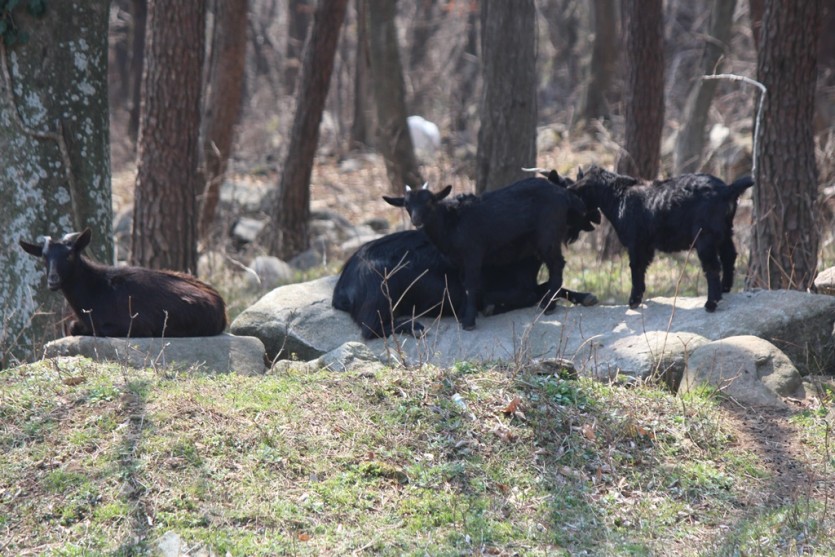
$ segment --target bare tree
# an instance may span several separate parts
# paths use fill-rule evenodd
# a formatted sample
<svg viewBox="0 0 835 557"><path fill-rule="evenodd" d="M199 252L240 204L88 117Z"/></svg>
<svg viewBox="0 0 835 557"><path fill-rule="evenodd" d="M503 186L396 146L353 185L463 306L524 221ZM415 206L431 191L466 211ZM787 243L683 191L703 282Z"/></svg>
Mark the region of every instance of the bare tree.
<svg viewBox="0 0 835 557"><path fill-rule="evenodd" d="M816 23L821 15L822 1L788 2L776 0L766 0L757 63L757 77L766 89L761 125L756 140L759 147L754 192L754 233L750 251L749 284L756 287L807 289L815 278L820 240L820 230L818 224L818 180L813 133L818 35Z"/></svg>
<svg viewBox="0 0 835 557"><path fill-rule="evenodd" d="M589 70L590 75L583 108L583 116L587 124L596 119L607 119L610 115L610 111L606 96L611 86L612 79L616 72L618 35L617 22L617 5L616 0L593 0L594 38L592 54Z"/></svg>
<svg viewBox="0 0 835 557"><path fill-rule="evenodd" d="M141 97L142 76L144 64L145 39L147 15L147 0L131 0L131 14L132 18L131 33L132 46L131 51L131 105L128 132L134 142L138 137Z"/></svg>
<svg viewBox="0 0 835 557"><path fill-rule="evenodd" d="M290 141L279 184L276 205L274 209L275 225L268 230L270 253L279 257L287 259L309 248L310 190L310 181L315 154L318 143L320 123L329 88L340 31L344 21L348 0L320 0L315 11L309 39L303 58L295 113Z"/></svg>
<svg viewBox="0 0 835 557"><path fill-rule="evenodd" d="M219 199L220 187L223 181L235 134L235 126L239 117L242 100L245 64L248 0L220 0L215 3L215 14L208 68L208 88L205 99L202 126L204 185L198 228L200 237L205 238L214 219Z"/></svg>
<svg viewBox="0 0 835 557"><path fill-rule="evenodd" d="M201 185L198 170L200 118L200 92L205 43L205 1L149 0L145 61L143 74L133 224L131 259L133 263L152 268L196 272L197 254L197 235L196 198Z"/></svg>
<svg viewBox="0 0 835 557"><path fill-rule="evenodd" d="M480 110L481 120L476 159L476 189L480 192L494 190L523 177L522 167L536 166L536 120L537 116L536 81L536 12L533 0L518 0L513 2L481 2L481 38L483 89Z"/></svg>
<svg viewBox="0 0 835 557"><path fill-rule="evenodd" d="M476 6L470 6L466 11L466 41L456 64L454 74L458 77L453 83L451 98L452 106L450 110L453 130L457 132L463 132L467 130L470 119L470 106L474 105L474 98L477 93L477 88L479 68L478 51L479 11Z"/></svg>
<svg viewBox="0 0 835 557"><path fill-rule="evenodd" d="M365 0L355 0L355 4L357 16L357 28L355 62L353 116L350 132L350 138L353 146L366 146L371 145L375 129L374 104L369 98L371 94L370 73L370 61L366 11L367 7Z"/></svg>
<svg viewBox="0 0 835 557"><path fill-rule="evenodd" d="M46 290L42 265L17 247L17 240L33 241L40 235L58 236L86 227L92 228L96 240L88 252L99 261L111 263L113 259L107 80L108 1L99 0L80 3L49 2L47 11L28 13L26 3L9 9L14 20L0 32L0 185L4 200L0 205L0 223L5 239L0 258L0 369L21 360L37 357L36 347L61 335L61 296ZM18 33L27 33L30 39L24 45L17 41Z"/></svg>
<svg viewBox="0 0 835 557"><path fill-rule="evenodd" d="M674 158L674 170L676 174L695 172L701 167L701 160L704 144L708 113L718 84L718 80L703 80L697 78L689 94L682 119L683 124L676 139ZM719 73L723 58L728 48L736 0L712 0L710 10L711 14L709 36L705 43L702 58L702 67L705 74Z"/></svg>
<svg viewBox="0 0 835 557"><path fill-rule="evenodd" d="M378 122L377 148L383 155L392 192L400 193L405 185L418 186L424 183L419 169L407 123L407 112L405 100L405 88L395 22L397 8L395 0L365 0L366 4L367 30L369 42L370 76L377 110Z"/></svg>
<svg viewBox="0 0 835 557"><path fill-rule="evenodd" d="M664 68L663 45L663 0L623 0L624 37L627 75L625 91L625 152L621 154L618 164L618 171L624 174L653 180L658 175L660 147L664 118Z"/></svg>
<svg viewBox="0 0 835 557"><path fill-rule="evenodd" d="M287 32L286 55L284 62L284 89L289 95L294 92L301 64L302 55L315 3L313 0L289 0L287 4L288 14L288 27Z"/></svg>

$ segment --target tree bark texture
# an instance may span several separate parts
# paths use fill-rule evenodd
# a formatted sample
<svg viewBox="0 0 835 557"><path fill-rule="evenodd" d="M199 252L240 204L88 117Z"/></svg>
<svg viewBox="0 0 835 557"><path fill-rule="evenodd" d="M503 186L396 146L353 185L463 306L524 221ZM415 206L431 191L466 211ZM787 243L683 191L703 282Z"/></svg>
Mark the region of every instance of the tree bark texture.
<svg viewBox="0 0 835 557"><path fill-rule="evenodd" d="M405 89L395 21L397 6L395 0L365 0L369 46L370 72L378 118L378 128L377 147L384 158L392 193L402 194L405 185L417 187L423 184L407 123L407 111L405 99Z"/></svg>
<svg viewBox="0 0 835 557"><path fill-rule="evenodd" d="M816 22L821 13L821 0L798 2L790 0L766 0L757 66L757 78L767 89L763 109L763 116L756 143L759 150L754 189L754 232L750 255L749 285L755 287L805 289L812 284L816 272L820 239L817 174L813 129L817 50Z"/></svg>
<svg viewBox="0 0 835 557"><path fill-rule="evenodd" d="M609 118L611 112L606 98L616 71L618 35L617 22L617 7L616 0L593 0L594 36L592 55L590 65L590 74L589 83L586 91L584 107L584 118L587 124L596 119L604 119Z"/></svg>
<svg viewBox="0 0 835 557"><path fill-rule="evenodd" d="M109 263L113 261L111 189L107 81L108 1L51 2L43 18L28 17L23 6L14 11L15 23L30 36L28 43L8 47L0 45L0 161L0 224L5 238L0 260L0 368L39 356L39 347L45 342L61 336L62 295L47 290L42 262L22 251L16 243L22 239L32 242L42 235L58 236L87 227L93 229L94 241L87 251L92 258Z"/></svg>
<svg viewBox="0 0 835 557"><path fill-rule="evenodd" d="M142 87L142 76L144 65L144 57L147 14L147 0L132 0L132 46L131 65L132 87L130 116L128 130L129 135L135 142L138 137Z"/></svg>
<svg viewBox="0 0 835 557"><path fill-rule="evenodd" d="M512 2L481 2L481 42L483 85L480 109L481 125L479 130L476 160L476 188L478 192L495 190L525 176L520 168L536 166L536 126L537 110L536 87L536 12L533 0L520 0Z"/></svg>
<svg viewBox="0 0 835 557"><path fill-rule="evenodd" d="M215 23L213 32L207 96L204 103L202 143L203 149L204 186L198 226L200 238L206 238L214 220L219 199L220 187L224 178L231 153L242 102L247 38L246 33L248 9L248 0L223 0L216 3Z"/></svg>
<svg viewBox="0 0 835 557"><path fill-rule="evenodd" d="M302 61L303 51L315 5L315 0L289 0L287 4L288 14L288 22L286 52L284 63L284 88L288 95L294 93Z"/></svg>
<svg viewBox="0 0 835 557"><path fill-rule="evenodd" d="M355 0L357 22L354 84L353 117L350 132L352 147L360 146L370 146L373 142L374 133L376 129L375 106L371 99L370 71L369 48L367 28L367 18L366 14L367 8L365 0Z"/></svg>
<svg viewBox="0 0 835 557"><path fill-rule="evenodd" d="M658 176L660 146L664 117L663 0L623 0L624 37L627 74L625 92L625 152L621 154L618 164L618 173L652 180Z"/></svg>
<svg viewBox="0 0 835 557"><path fill-rule="evenodd" d="M676 139L674 155L674 174L690 173L698 171L702 165L702 158L709 110L718 84L718 80L702 80L699 75L694 83L685 105L682 127ZM722 59L728 51L736 0L712 0L710 9L711 19L708 34L710 38L705 42L702 58L702 67L705 75L720 73Z"/></svg>
<svg viewBox="0 0 835 557"><path fill-rule="evenodd" d="M131 257L132 263L146 267L196 273L197 253L197 195L201 188L198 166L199 157L200 99L205 38L205 3L201 0L193 2L181 2L174 0L149 0L138 147Z"/></svg>
<svg viewBox="0 0 835 557"><path fill-rule="evenodd" d="M309 248L310 190L310 182L315 153L318 145L320 123L329 88L339 36L345 17L348 0L320 0L315 12L309 39L303 58L291 138L278 187L277 205L275 209L275 223L269 241L271 253L286 260Z"/></svg>

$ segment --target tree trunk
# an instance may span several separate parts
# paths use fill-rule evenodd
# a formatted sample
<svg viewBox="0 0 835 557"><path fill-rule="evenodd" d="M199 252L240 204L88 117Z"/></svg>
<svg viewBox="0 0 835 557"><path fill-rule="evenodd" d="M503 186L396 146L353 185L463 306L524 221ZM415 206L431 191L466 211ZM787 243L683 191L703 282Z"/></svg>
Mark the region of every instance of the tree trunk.
<svg viewBox="0 0 835 557"><path fill-rule="evenodd" d="M618 172L640 178L653 179L658 177L660 146L664 117L663 0L623 0L623 12L627 77L625 92L625 152L621 154L618 164Z"/></svg>
<svg viewBox="0 0 835 557"><path fill-rule="evenodd" d="M465 46L456 64L455 74L457 78L453 83L453 93L451 97L451 117L453 130L457 132L464 132L468 129L471 118L469 108L475 104L474 98L477 93L479 67L478 46L479 13L477 6L471 6L466 13L466 41Z"/></svg>
<svg viewBox="0 0 835 557"><path fill-rule="evenodd" d="M287 94L293 95L301 65L301 61L315 2L311 0L289 0L287 5L288 9L288 28L286 48L286 54L284 62L284 87Z"/></svg>
<svg viewBox="0 0 835 557"><path fill-rule="evenodd" d="M198 229L201 238L206 238L214 220L219 199L219 191L224 178L235 135L235 127L239 118L242 100L245 64L248 0L222 0L217 2L215 22L212 40L212 62L209 68L209 85L204 106L202 143L203 147L204 187Z"/></svg>
<svg viewBox="0 0 835 557"><path fill-rule="evenodd" d="M367 18L366 14L367 8L365 0L355 0L357 16L357 29L355 63L353 117L350 134L352 146L371 146L376 126L374 115L373 104L369 98L371 94L369 48L367 28Z"/></svg>
<svg viewBox="0 0 835 557"><path fill-rule="evenodd" d="M483 192L497 189L523 177L522 167L536 166L536 126L537 110L536 87L536 32L536 12L533 0L521 0L512 2L481 2L481 39L483 86L480 110L481 120L476 159L476 190Z"/></svg>
<svg viewBox="0 0 835 557"><path fill-rule="evenodd" d="M133 141L137 141L138 135L141 100L142 75L144 66L145 39L147 15L147 0L132 0L132 15L133 19L132 32L131 80L132 90L131 99L132 99L128 132Z"/></svg>
<svg viewBox="0 0 835 557"><path fill-rule="evenodd" d="M429 41L435 33L438 27L437 17L435 12L437 5L437 0L417 0L415 3L415 16L412 23L410 47L409 50L409 70L413 72L416 71L425 59Z"/></svg>
<svg viewBox="0 0 835 557"><path fill-rule="evenodd" d="M270 253L285 260L309 248L310 182L322 115L329 88L339 36L345 17L348 0L320 0L315 13L310 36L303 58L299 84L299 91L290 142L278 188L277 205L274 210L276 226L269 231Z"/></svg>
<svg viewBox="0 0 835 557"><path fill-rule="evenodd" d="M691 173L700 169L709 109L719 81L697 79L693 85L687 100L683 116L683 126L676 139L674 158L674 174ZM705 43L702 59L702 67L705 75L720 73L722 58L728 49L736 0L713 0L710 11L711 15L709 34L710 38Z"/></svg>
<svg viewBox="0 0 835 557"><path fill-rule="evenodd" d="M617 9L616 0L593 0L594 29L595 33L590 68L590 77L583 109L583 116L587 126L595 119L599 120L608 119L611 113L606 97L607 93L611 87L612 79L616 71L618 35L617 24Z"/></svg>
<svg viewBox="0 0 835 557"><path fill-rule="evenodd" d="M108 1L91 1L81 3L51 2L43 18L31 18L22 5L13 12L17 28L29 34L29 42L9 47L0 44L0 154L2 161L0 185L4 200L0 205L0 226L4 234L4 246L0 254L0 368L39 356L42 343L61 336L62 295L46 290L42 263L22 251L16 243L21 239L33 242L40 234L56 237L88 227L93 230L94 240L87 253L93 258L110 264L113 260L111 192L107 82L107 33L109 16Z"/></svg>
<svg viewBox="0 0 835 557"><path fill-rule="evenodd" d="M754 234L750 253L749 284L754 287L807 289L815 278L820 240L818 221L818 178L815 157L813 129L817 50L817 22L821 12L821 0L796 1L766 0L757 66L757 78L767 89L763 109L762 121L757 138L758 150L754 194Z"/></svg>
<svg viewBox="0 0 835 557"><path fill-rule="evenodd" d="M759 50L760 46L760 39L762 27L762 23L765 7L765 0L749 0L749 16L755 49Z"/></svg>
<svg viewBox="0 0 835 557"><path fill-rule="evenodd" d="M377 146L384 158L392 193L402 193L405 184L414 187L422 186L423 180L419 170L407 122L407 111L405 101L405 88L397 38L395 19L397 9L395 0L366 0L366 10L371 78L378 118L378 136Z"/></svg>
<svg viewBox="0 0 835 557"><path fill-rule="evenodd" d="M205 4L202 0L182 3L175 0L151 0L149 4L138 150L137 174L134 206L131 262L146 267L196 273L197 253L196 197L201 185L198 172L199 148L201 79L205 45Z"/></svg>

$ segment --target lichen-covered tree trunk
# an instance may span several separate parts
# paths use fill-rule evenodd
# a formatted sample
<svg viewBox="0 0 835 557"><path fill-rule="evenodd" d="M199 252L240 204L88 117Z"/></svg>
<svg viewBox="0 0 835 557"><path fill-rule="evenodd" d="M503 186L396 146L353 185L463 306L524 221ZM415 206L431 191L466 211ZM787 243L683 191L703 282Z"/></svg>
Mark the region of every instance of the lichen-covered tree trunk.
<svg viewBox="0 0 835 557"><path fill-rule="evenodd" d="M766 88L761 126L757 135L758 152L754 192L754 234L751 246L748 282L754 287L805 289L810 286L815 277L820 239L818 219L818 181L813 130L817 50L817 22L821 14L821 0L798 2L766 0L758 55L757 78Z"/></svg>
<svg viewBox="0 0 835 557"><path fill-rule="evenodd" d="M533 0L519 0L511 2L481 2L481 33L483 88L480 109L481 126L479 130L476 160L476 188L478 192L494 190L525 176L520 168L536 166L536 126L537 110L536 87L536 12Z"/></svg>
<svg viewBox="0 0 835 557"><path fill-rule="evenodd" d="M46 290L42 263L24 252L16 245L19 239L35 240L38 235L56 236L85 227L93 229L95 240L87 252L100 261L113 262L107 92L107 51L108 1L90 0L85 2L50 2L43 18L31 18L20 6L14 13L16 25L30 35L27 43L0 48L4 70L0 76L0 225L4 237L0 260L0 368L39 355L43 342L61 336L62 295Z"/></svg>
<svg viewBox="0 0 835 557"><path fill-rule="evenodd" d="M183 2L172 0L149 0L148 9L138 147L131 258L132 263L147 267L196 273L197 253L197 195L201 190L198 170L200 118L200 99L205 42L205 1Z"/></svg>

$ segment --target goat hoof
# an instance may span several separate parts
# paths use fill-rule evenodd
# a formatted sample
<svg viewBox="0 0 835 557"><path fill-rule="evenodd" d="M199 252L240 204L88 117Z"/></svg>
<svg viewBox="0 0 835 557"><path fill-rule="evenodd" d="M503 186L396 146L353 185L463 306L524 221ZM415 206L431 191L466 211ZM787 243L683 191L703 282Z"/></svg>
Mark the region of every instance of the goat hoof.
<svg viewBox="0 0 835 557"><path fill-rule="evenodd" d="M640 307L641 306L642 300L638 299L640 300L630 300L629 305L630 309L636 309Z"/></svg>
<svg viewBox="0 0 835 557"><path fill-rule="evenodd" d="M717 307L717 302L713 301L710 301L706 302L705 307L706 311L711 313L715 312L715 311Z"/></svg>
<svg viewBox="0 0 835 557"><path fill-rule="evenodd" d="M594 294L589 293L580 301L581 305L586 307L593 306L598 304L598 299Z"/></svg>
<svg viewBox="0 0 835 557"><path fill-rule="evenodd" d="M471 331L475 329L475 325L474 323L472 324L462 324L462 328L467 331Z"/></svg>

